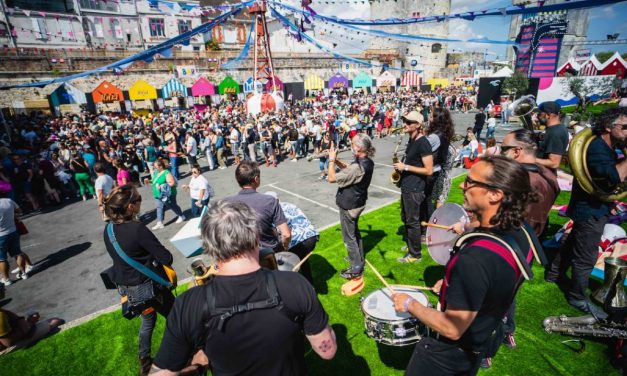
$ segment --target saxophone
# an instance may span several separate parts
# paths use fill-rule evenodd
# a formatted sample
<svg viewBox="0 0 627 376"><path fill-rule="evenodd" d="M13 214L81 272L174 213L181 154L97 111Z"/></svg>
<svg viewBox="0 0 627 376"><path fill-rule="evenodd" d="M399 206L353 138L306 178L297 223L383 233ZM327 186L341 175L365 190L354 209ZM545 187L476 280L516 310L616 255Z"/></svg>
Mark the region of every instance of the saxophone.
<svg viewBox="0 0 627 376"><path fill-rule="evenodd" d="M395 186L400 187L401 175L401 173L395 169L394 170L391 175L390 180ZM393 155L392 161L394 165L395 164L399 162L398 154L398 150L402 141L402 137L399 136L397 142Z"/></svg>
<svg viewBox="0 0 627 376"><path fill-rule="evenodd" d="M627 326L623 324L605 321L599 321L592 316L571 317L563 316L553 316L545 318L543 325L546 332L551 333L559 333L574 336L586 336L606 338L627 338Z"/></svg>

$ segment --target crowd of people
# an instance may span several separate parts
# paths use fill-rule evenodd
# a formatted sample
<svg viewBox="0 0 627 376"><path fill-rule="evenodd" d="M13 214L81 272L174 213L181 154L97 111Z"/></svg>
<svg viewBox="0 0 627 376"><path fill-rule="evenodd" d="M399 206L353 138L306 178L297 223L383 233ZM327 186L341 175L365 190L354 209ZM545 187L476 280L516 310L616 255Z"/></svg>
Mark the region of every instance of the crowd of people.
<svg viewBox="0 0 627 376"><path fill-rule="evenodd" d="M225 101L204 111L186 110L144 116L72 114L58 118L22 117L15 119L12 150L6 147L1 178L12 188L7 192L31 210L68 199L97 199L105 221L104 242L113 264L109 277L142 318L139 336L140 372L168 375L211 368L214 374L305 374L303 333L316 354L325 359L334 358L337 348L334 331L312 285L316 273L305 261L300 274L275 272L278 253L290 250L303 258L314 249L320 236L304 213L289 203L279 202L276 194L260 194L262 168L314 157L319 159L320 178L337 185L336 201L348 265L339 274L351 282L362 278L367 263L359 229L359 219L366 206L374 168L374 138L396 137L399 130L409 137L401 157L390 172L397 173L406 243L399 264L421 263L424 227L436 207L447 201L456 153L451 110L468 110L472 101L459 101L447 93L402 92L323 96L290 104L286 109L251 118L240 101ZM547 282L563 283L567 267L573 266L572 283L566 287L568 303L584 312L604 318L608 315L585 296L599 238L613 205L583 190L575 181L569 209L577 229L550 265L538 240L546 230L549 212L559 192L556 171L568 147L569 137L557 102L544 102L538 110L537 120L547 127L541 143L532 130L518 129L507 134L500 146L488 140L487 150L480 155L480 135L487 118L489 136L494 136L495 118L480 108L466 136L470 150L462 149L459 159L476 159L463 184L464 207L473 221L449 227L461 236L445 269L444 278L433 287L440 297L440 309L429 308L406 294L393 294L391 303L397 312L408 312L438 334L437 338L426 336L419 341L407 367L407 374L475 374L480 367L488 367L501 343L514 348L516 290L533 276L531 265L534 259L547 267ZM186 219L176 199L182 159L186 160L192 180L179 188L189 190L194 217L207 207L200 226L204 251L216 262L218 272L210 282L173 299L162 266L172 265L172 255L137 218L143 200L136 186L150 183L157 208L157 230L163 227L164 209L171 208L180 223ZM591 148L591 175L614 186L626 180L627 160L619 161L614 149L627 139L627 109L609 109L594 122L597 138ZM240 193L209 204L214 192L197 163L205 157L210 170L234 168ZM151 356L150 344L158 313L167 318L165 333L155 360ZM337 158L339 149L350 149L353 159L348 163Z"/></svg>

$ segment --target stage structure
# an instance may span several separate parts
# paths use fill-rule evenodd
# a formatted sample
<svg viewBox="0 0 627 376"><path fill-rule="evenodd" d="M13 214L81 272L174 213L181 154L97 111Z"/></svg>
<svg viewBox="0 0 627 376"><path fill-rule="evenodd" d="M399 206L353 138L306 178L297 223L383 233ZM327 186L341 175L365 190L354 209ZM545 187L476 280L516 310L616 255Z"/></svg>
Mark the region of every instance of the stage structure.
<svg viewBox="0 0 627 376"><path fill-rule="evenodd" d="M253 74L253 83L261 82L262 86L253 85L254 92L247 100L247 112L254 115L260 112L276 111L282 109L284 106L283 98L280 92L280 80L276 79L273 63L266 17L267 5L267 0L258 0L249 8L248 12L253 16L255 24L254 29ZM262 92L265 88L269 93Z"/></svg>

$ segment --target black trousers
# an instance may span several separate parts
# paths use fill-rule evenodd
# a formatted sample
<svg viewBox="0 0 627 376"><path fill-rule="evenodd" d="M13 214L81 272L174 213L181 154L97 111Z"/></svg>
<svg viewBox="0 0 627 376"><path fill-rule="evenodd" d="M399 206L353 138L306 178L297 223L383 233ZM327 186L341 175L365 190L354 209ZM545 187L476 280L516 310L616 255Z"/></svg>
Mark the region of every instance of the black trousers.
<svg viewBox="0 0 627 376"><path fill-rule="evenodd" d="M608 216L604 216L600 218L591 217L585 220L575 220L570 234L553 261L547 275L547 279L556 280L565 276L566 271L571 264L572 266L572 283L567 295L568 300L582 300L586 299L585 291L588 287L590 275L597 259L598 253L598 247L603 233L604 227L608 220Z"/></svg>
<svg viewBox="0 0 627 376"><path fill-rule="evenodd" d="M420 213L421 221L429 222L430 219L434 211L434 203L435 199L433 196L434 192L435 184L441 171L437 171L433 175L426 177L426 184L424 193L425 197L421 204ZM423 232L426 229L422 228Z"/></svg>
<svg viewBox="0 0 627 376"><path fill-rule="evenodd" d="M465 351L455 345L442 342L430 337L423 337L416 345L406 371L406 376L433 376L456 375L476 375L480 364L481 357L476 353Z"/></svg>
<svg viewBox="0 0 627 376"><path fill-rule="evenodd" d="M319 239L319 236L316 236L309 238L302 242L289 249L289 251L295 253L301 260L308 254L315 249L317 243ZM301 266L299 271L313 286L313 279L310 264L308 259Z"/></svg>
<svg viewBox="0 0 627 376"><path fill-rule="evenodd" d="M425 197L424 192L402 192L401 197L401 217L406 229L406 242L408 249L408 251L412 257L421 257L421 237L420 214L421 205Z"/></svg>

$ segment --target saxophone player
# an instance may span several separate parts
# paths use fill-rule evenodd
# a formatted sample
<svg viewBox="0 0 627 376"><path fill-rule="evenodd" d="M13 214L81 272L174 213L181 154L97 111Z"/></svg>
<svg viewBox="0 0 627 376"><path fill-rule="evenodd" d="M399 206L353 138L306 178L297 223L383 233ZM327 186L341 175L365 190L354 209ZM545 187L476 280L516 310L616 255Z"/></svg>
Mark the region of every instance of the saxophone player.
<svg viewBox="0 0 627 376"><path fill-rule="evenodd" d="M592 313L602 319L608 317L605 312L591 303L585 294L591 272L597 259L598 247L605 226L614 203L600 199L601 192L593 191L589 193L584 190L581 176L575 170L575 178L567 214L573 221L573 225L571 233L555 258L545 278L549 282L556 283L564 279L567 268L572 265L572 281L566 296L569 304L587 313ZM596 136L591 142L583 158L593 182L602 190L611 191L627 179L627 158L619 163L615 148L620 144L624 145L627 138L627 107L606 109L597 119L592 130Z"/></svg>
<svg viewBox="0 0 627 376"><path fill-rule="evenodd" d="M421 242L420 209L422 202L425 198L426 178L433 174L433 154L431 146L423 131L424 119L423 115L416 111L412 111L402 117L405 132L409 137L403 162L394 163L394 169L401 174L400 186L401 190L401 219L405 225L407 250L407 254L397 260L402 263L412 263L421 261Z"/></svg>

